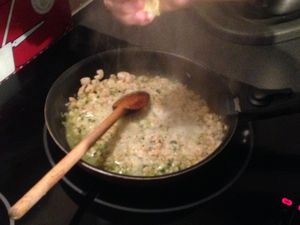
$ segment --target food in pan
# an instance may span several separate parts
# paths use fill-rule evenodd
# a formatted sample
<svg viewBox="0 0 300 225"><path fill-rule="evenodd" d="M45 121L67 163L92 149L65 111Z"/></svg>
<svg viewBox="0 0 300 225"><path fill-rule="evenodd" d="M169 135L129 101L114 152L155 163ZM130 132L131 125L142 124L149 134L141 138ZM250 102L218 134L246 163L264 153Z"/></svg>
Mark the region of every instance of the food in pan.
<svg viewBox="0 0 300 225"><path fill-rule="evenodd" d="M90 164L104 170L120 174L136 176L156 176L176 172L194 165L210 156L222 142L226 135L227 127L222 117L210 111L206 101L197 93L191 90L185 85L175 80L166 78L162 76L136 75L125 72L110 75L108 79L102 79L105 73L99 69L93 78L86 77L81 79L81 86L75 97L70 97L67 106L68 110L65 114L64 124L66 128L66 136L70 147L74 147L95 125L99 123L111 113L113 103L122 96L134 91L145 91L149 93L151 101L148 107L137 113L124 117L113 126L86 154L83 159Z"/></svg>

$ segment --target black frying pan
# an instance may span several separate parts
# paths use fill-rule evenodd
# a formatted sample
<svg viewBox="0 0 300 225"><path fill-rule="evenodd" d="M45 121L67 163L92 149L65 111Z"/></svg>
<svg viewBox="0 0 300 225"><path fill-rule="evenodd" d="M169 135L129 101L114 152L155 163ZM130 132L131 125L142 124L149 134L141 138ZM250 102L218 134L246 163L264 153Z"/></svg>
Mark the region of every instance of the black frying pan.
<svg viewBox="0 0 300 225"><path fill-rule="evenodd" d="M236 104L234 104L234 97L228 86L228 81L222 77L209 71L202 66L182 57L167 53L136 49L119 49L98 54L88 58L76 64L63 73L56 81L51 88L48 94L45 106L45 115L46 125L51 136L58 146L65 154L70 150L65 137L65 129L62 123L62 116L66 109L66 104L70 96L74 96L80 86L80 78L86 76L93 76L96 70L100 68L104 70L106 75L123 71L127 71L136 74L165 74L180 81L199 93L206 99L210 108L215 112L226 116L226 122L229 128L226 137L221 145L214 153L204 160L193 166L175 173L160 176L150 177L141 177L122 175L111 173L89 165L83 161L79 162L79 166L87 172L94 176L119 183L134 184L161 184L165 182L183 180L187 177L197 174L201 176L206 176L209 183L209 176L218 176L217 171L222 171L222 177L226 176L226 169L228 160L235 158L234 156L238 150L228 150L227 146L235 132L239 121L236 110Z"/></svg>

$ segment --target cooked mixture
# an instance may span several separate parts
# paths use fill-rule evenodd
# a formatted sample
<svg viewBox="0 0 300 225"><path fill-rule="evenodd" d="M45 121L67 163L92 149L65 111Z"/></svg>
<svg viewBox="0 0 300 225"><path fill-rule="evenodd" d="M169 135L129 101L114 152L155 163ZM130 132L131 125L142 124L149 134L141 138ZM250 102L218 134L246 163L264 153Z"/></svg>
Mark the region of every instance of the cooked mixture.
<svg viewBox="0 0 300 225"><path fill-rule="evenodd" d="M81 79L81 86L76 97L70 97L67 104L68 110L65 116L66 137L70 147L74 147L82 138L111 113L113 103L124 95L136 91L147 91L150 95L150 102L149 106L136 113L124 117L115 124L109 130L86 154L82 159L86 162L102 169L116 173L137 176L156 176L175 172L189 167L203 160L214 152L223 140L227 129L222 117L210 111L204 99L199 95L178 81L165 78L163 76L135 75L125 72L120 72L116 75L112 74L108 79L103 79L103 71L99 69L93 79L86 77Z"/></svg>

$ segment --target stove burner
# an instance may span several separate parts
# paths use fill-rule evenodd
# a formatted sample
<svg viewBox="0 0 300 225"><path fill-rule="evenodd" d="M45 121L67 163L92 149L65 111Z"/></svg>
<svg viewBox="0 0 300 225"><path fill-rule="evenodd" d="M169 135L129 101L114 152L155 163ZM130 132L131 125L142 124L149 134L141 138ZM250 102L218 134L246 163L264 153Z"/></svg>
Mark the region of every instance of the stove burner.
<svg viewBox="0 0 300 225"><path fill-rule="evenodd" d="M14 220L10 219L7 212L10 207L10 205L8 201L3 194L0 193L0 224L3 225L13 225L15 224Z"/></svg>
<svg viewBox="0 0 300 225"><path fill-rule="evenodd" d="M135 197L139 190L122 188L115 185L97 180L96 182L93 176L86 173L80 168L76 166L63 178L61 184L66 192L76 203L89 202L93 209L106 207L107 208L123 212L148 214L159 213L168 213L177 212L192 208L208 201L219 195L229 188L240 176L247 166L252 153L253 139L252 128L250 124L246 123L240 123L232 139L232 143L229 143L228 147L234 149L237 153L228 166L230 175L227 180L220 181L216 190L212 190L204 195L199 191L204 184L200 182L194 182L189 185L185 185L183 189L176 187L169 192L167 197L156 191L145 194L142 199ZM46 127L44 127L43 135L45 152L51 165L53 166L65 155L54 142L48 132ZM160 199L155 198L154 196L160 196Z"/></svg>

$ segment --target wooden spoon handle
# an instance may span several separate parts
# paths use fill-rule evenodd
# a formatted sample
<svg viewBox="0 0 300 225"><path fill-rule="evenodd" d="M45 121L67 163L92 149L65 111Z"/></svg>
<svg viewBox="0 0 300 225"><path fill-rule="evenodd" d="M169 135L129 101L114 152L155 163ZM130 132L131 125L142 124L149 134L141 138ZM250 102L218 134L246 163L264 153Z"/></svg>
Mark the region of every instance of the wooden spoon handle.
<svg viewBox="0 0 300 225"><path fill-rule="evenodd" d="M125 113L125 109L121 107L117 107L109 116L90 133L77 145L44 176L20 199L10 208L9 213L10 217L14 219L19 219L29 211L49 190L70 170L82 157L86 152L97 140L101 136Z"/></svg>

